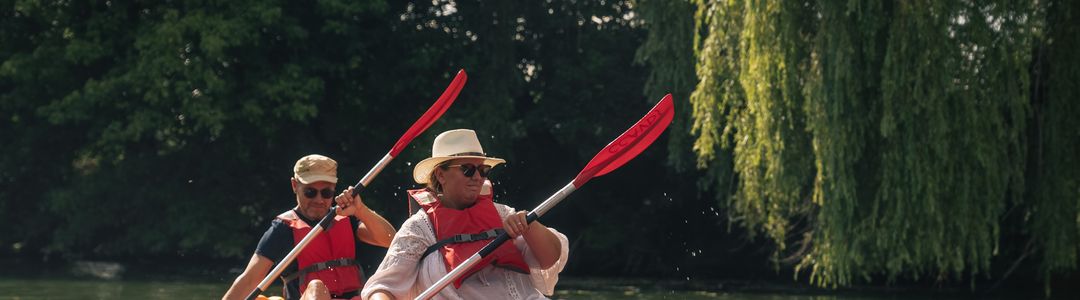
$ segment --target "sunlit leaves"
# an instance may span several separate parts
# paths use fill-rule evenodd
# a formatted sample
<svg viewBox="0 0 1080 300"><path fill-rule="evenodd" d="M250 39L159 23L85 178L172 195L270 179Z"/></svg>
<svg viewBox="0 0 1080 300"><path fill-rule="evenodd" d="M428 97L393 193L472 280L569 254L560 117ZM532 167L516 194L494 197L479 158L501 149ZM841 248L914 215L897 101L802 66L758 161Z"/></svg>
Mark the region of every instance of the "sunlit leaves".
<svg viewBox="0 0 1080 300"><path fill-rule="evenodd" d="M909 1L860 3L848 1L785 2L757 1L702 1L698 3L698 85L693 94L695 147L701 166L714 159L718 147L732 148L739 185L730 204L736 219L751 230L765 233L778 245L778 256L809 272L811 283L838 287L883 274L891 281L900 276L965 276L989 272L990 259L999 252L1000 218L1009 204L1023 202L1032 83L1028 71L1042 26L1044 4L1005 0L986 2L948 1ZM1066 63L1060 70L1074 70L1076 65ZM1050 149L1062 149L1063 144L1052 144Z"/></svg>

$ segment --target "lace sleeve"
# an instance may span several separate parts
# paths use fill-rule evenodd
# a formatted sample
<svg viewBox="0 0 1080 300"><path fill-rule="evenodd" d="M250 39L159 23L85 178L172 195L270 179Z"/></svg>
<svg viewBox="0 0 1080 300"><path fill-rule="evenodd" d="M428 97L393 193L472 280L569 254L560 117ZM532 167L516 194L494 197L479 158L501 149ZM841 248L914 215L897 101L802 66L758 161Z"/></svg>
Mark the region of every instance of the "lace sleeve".
<svg viewBox="0 0 1080 300"><path fill-rule="evenodd" d="M494 205L499 214L501 219L505 219L506 217L512 213L516 212L516 209L507 205L502 204L498 203L494 203Z"/></svg>
<svg viewBox="0 0 1080 300"><path fill-rule="evenodd" d="M383 260L376 271L367 282L361 294L363 299L367 299L376 291L381 290L392 294L397 298L402 298L409 294L416 282L418 271L418 261L421 255L427 247L435 243L435 238L430 223L427 219L425 214L421 211L411 217L402 224L401 228L394 237Z"/></svg>
<svg viewBox="0 0 1080 300"><path fill-rule="evenodd" d="M559 275L564 268L568 260L568 239L565 235L551 227L547 228L554 234L561 244L560 251L560 258L555 264L546 269L540 269L540 264L537 260L523 237L519 237L513 240L513 244L521 250L526 261L530 268L530 279L537 290L544 294L549 296L553 294L554 288L558 281ZM502 218L503 218L515 212L515 208L500 204L496 204L496 208Z"/></svg>
<svg viewBox="0 0 1080 300"><path fill-rule="evenodd" d="M561 244L560 251L560 258L550 267L546 269L541 269L540 264L536 259L524 239L520 237L514 240L515 245L520 249L523 249L524 257L530 268L530 279L536 289L545 295L551 296L554 292L554 288L559 279L559 274L564 268L568 260L568 240L566 236L553 228L547 227L557 238Z"/></svg>

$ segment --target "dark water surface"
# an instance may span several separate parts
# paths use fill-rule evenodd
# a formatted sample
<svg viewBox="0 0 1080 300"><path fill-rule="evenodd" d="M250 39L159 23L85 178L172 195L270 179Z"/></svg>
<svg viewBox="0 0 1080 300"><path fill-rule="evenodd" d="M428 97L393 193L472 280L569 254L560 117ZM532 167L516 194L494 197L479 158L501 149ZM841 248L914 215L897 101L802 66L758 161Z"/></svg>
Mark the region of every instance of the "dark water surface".
<svg viewBox="0 0 1080 300"><path fill-rule="evenodd" d="M56 263L44 264L0 259L0 300L17 299L219 299L237 275L239 269L199 267L195 264L131 264L123 266L113 263ZM564 276L559 282L553 299L737 299L760 300L872 300L895 299L1041 299L1043 293L1015 293L1003 288L994 293L974 293L967 289L947 289L933 288L920 290L897 288L853 288L842 290L823 290L792 282L773 283L728 281L627 279L603 278L579 278ZM269 288L270 295L278 295L280 290L279 282ZM1078 299L1056 293L1052 299Z"/></svg>
<svg viewBox="0 0 1080 300"><path fill-rule="evenodd" d="M121 280L83 279L74 278L60 279L39 278L31 279L20 279L0 277L0 299L220 299L221 295L229 287L227 283L218 282L214 283L144 280L129 278ZM656 288L641 288L623 285L610 285L584 288L581 283L571 279L567 284L568 288L558 288L553 299L737 299L760 300L866 300L889 299L963 299L971 297L952 297L940 295L921 295L878 293L856 293L846 292L833 294L778 292L739 292L676 290L664 290ZM279 288L275 286L270 289L275 291Z"/></svg>

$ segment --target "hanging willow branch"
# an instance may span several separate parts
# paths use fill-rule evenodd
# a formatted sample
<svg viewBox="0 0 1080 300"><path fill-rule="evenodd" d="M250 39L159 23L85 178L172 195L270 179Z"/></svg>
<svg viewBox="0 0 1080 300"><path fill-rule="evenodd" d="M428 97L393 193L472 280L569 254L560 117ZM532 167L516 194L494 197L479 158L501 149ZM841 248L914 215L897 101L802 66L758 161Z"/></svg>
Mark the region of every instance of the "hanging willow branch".
<svg viewBox="0 0 1080 300"><path fill-rule="evenodd" d="M739 186L728 204L735 220L752 231L766 234L783 253L792 237L811 248L805 252L800 249L797 270L808 272L810 281L820 286L844 286L879 274L892 281L901 276L969 278L989 272L991 258L999 253L1001 218L1007 203L1025 204L1028 131L1032 109L1029 67L1043 27L1052 28L1051 36L1075 50L1076 26L1057 27L1042 23L1045 3L1028 1L810 1L698 1L696 47L698 84L692 95L694 147L701 166L710 163L721 146L732 149ZM1046 177L1062 178L1033 207L1054 207L1050 222L1034 221L1033 228L1049 228L1067 223L1066 228L1034 234L1065 259L1054 268L1076 268L1077 238L1076 156L1067 157L1076 145L1075 121L1049 115L1037 125L1048 129L1046 158L1071 168L1043 168ZM1057 57L1050 76L1062 80L1076 79L1076 54L1052 51ZM1077 99L1075 84L1051 81L1048 98ZM787 231L794 219L813 219L808 240ZM1047 100L1056 111L1075 113L1075 100ZM1062 8L1062 20L1049 20L1055 24L1076 20Z"/></svg>
<svg viewBox="0 0 1080 300"><path fill-rule="evenodd" d="M1037 147L1035 151L1037 176L1030 184L1035 188L1032 215L1030 219L1033 234L1044 253L1042 268L1047 277L1054 272L1075 270L1078 262L1077 256L1080 251L1080 157L1077 153L1080 147L1080 87L1077 82L1080 77L1080 53L1076 52L1080 44L1080 4L1076 1L1051 1L1047 19L1046 57L1044 63L1038 65L1044 67L1046 82L1044 98L1036 97L1036 101L1042 101L1035 114L1039 134L1035 138Z"/></svg>

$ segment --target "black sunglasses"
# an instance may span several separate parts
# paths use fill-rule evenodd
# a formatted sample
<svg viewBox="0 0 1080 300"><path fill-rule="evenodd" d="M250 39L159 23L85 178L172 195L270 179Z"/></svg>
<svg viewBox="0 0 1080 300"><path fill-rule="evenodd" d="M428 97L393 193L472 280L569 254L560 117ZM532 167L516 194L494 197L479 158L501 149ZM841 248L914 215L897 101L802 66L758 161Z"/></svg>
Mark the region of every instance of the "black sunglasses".
<svg viewBox="0 0 1080 300"><path fill-rule="evenodd" d="M322 198L329 199L333 199L335 192L332 188L325 188L321 190L316 190L318 189L308 187L303 190L303 195L308 198L313 199L317 196L321 194Z"/></svg>
<svg viewBox="0 0 1080 300"><path fill-rule="evenodd" d="M445 165L442 167L444 170L452 167L460 167L465 177L472 177L474 173L478 171L480 176L486 178L492 167L487 165L481 165L479 166L471 164L459 164L457 165Z"/></svg>

